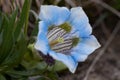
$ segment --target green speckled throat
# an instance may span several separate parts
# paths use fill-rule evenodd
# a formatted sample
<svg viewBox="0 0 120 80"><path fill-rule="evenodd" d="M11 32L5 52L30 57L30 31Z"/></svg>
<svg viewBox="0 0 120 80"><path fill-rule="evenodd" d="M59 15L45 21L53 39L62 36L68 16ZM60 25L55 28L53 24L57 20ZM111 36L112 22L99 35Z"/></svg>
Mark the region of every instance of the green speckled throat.
<svg viewBox="0 0 120 80"><path fill-rule="evenodd" d="M63 23L65 24L61 24L60 26L51 26L48 30L47 36L49 43L50 46L53 51L60 53L66 54L70 53L70 50L77 45L80 40L79 38L71 33L70 33L72 29L72 27L67 23Z"/></svg>

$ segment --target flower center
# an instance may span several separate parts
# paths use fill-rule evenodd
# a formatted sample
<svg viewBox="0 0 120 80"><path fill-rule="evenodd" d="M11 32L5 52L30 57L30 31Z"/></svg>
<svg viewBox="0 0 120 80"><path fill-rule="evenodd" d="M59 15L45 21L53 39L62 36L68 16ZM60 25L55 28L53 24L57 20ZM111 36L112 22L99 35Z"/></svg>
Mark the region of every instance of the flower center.
<svg viewBox="0 0 120 80"><path fill-rule="evenodd" d="M63 43L64 42L64 38L60 37L56 38L58 39L52 41L49 43L51 47L52 46L53 46L59 43Z"/></svg>
<svg viewBox="0 0 120 80"><path fill-rule="evenodd" d="M78 44L79 40L79 38L75 35L76 31L75 33L71 33L71 26L67 23L65 23L59 26L55 26L57 27L53 26L48 30L47 36L49 43L50 46L52 50L54 50L56 52L65 54L69 54L71 49Z"/></svg>

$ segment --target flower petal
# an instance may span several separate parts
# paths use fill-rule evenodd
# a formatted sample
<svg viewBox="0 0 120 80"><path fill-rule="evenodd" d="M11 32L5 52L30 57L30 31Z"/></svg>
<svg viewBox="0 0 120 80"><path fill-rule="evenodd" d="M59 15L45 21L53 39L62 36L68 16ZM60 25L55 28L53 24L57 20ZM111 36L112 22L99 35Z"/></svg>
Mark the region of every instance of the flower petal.
<svg viewBox="0 0 120 80"><path fill-rule="evenodd" d="M88 56L88 55L82 53L75 51L77 52L71 52L71 56L77 61L82 62L86 60Z"/></svg>
<svg viewBox="0 0 120 80"><path fill-rule="evenodd" d="M55 26L62 24L63 23L68 19L70 15L70 11L65 7L61 7L50 5L43 5L42 4L41 9L39 17L41 20L46 21L51 25L57 25Z"/></svg>
<svg viewBox="0 0 120 80"><path fill-rule="evenodd" d="M90 54L98 48L100 47L100 45L96 38L92 35L90 37L82 38L77 46L73 48L73 52L71 52L71 54L74 58L76 61L84 61L86 59L89 54Z"/></svg>
<svg viewBox="0 0 120 80"><path fill-rule="evenodd" d="M49 45L48 40L46 34L47 36L47 33L48 27L46 22L42 21L40 21L39 24L39 30L37 38L37 40L34 47L36 48L34 49L40 50L40 51L44 53L42 54L47 54L49 49Z"/></svg>
<svg viewBox="0 0 120 80"><path fill-rule="evenodd" d="M87 16L81 7L75 7L77 8L73 8L71 9L71 13L70 17L69 22L73 28L77 29L78 31L79 29L79 36L84 37L82 36L86 37L84 36L88 36L92 33L92 29L89 23L88 17Z"/></svg>
<svg viewBox="0 0 120 80"><path fill-rule="evenodd" d="M77 67L78 63L69 55L65 55L61 53L55 53L54 51L50 51L49 54L55 59L64 63L69 69L72 73L74 73Z"/></svg>

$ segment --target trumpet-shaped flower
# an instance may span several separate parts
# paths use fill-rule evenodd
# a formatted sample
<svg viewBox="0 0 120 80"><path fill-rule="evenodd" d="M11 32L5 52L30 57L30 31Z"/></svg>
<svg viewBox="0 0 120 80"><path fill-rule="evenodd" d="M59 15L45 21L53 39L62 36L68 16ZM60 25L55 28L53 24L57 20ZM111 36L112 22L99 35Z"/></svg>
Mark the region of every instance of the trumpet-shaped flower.
<svg viewBox="0 0 120 80"><path fill-rule="evenodd" d="M77 67L79 61L80 62L85 61L89 54L90 54L98 48L101 46L95 37L95 36L91 34L92 32L92 28L90 24L87 16L81 7L76 7L69 10L69 9L65 7L61 7L50 5L43 5L41 6L41 10L39 16L39 17L41 21L39 23L39 30L36 43L35 44L35 49L39 50L40 51L45 55L49 55L48 54L54 59L63 62L68 68L72 73L74 73Z"/></svg>

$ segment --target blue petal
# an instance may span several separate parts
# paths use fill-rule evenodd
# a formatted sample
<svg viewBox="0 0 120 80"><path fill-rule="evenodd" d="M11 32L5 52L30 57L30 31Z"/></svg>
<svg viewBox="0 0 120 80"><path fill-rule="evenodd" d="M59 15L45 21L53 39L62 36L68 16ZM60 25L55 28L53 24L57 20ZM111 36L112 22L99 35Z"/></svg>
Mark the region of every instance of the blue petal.
<svg viewBox="0 0 120 80"><path fill-rule="evenodd" d="M77 46L73 48L73 52L71 52L71 54L74 58L76 61L84 61L86 59L89 54L90 54L98 48L100 47L100 45L96 38L92 35L90 37L82 38Z"/></svg>
<svg viewBox="0 0 120 80"><path fill-rule="evenodd" d="M43 54L47 54L49 49L49 45L48 40L46 35L47 35L48 26L47 26L46 22L42 21L40 21L39 24L39 30L37 38L37 40L34 47L36 48L34 49L40 50Z"/></svg>
<svg viewBox="0 0 120 80"><path fill-rule="evenodd" d="M41 9L39 17L40 19L47 22L51 25L53 25L53 24L57 26L58 25L59 25L63 23L68 19L70 15L70 11L65 7L61 7L50 5L43 5L42 4Z"/></svg>
<svg viewBox="0 0 120 80"><path fill-rule="evenodd" d="M69 22L72 26L74 28L78 30L79 30L79 36L83 37L88 36L92 33L92 29L89 23L88 17L87 16L81 7L75 7L77 8L73 8L71 9L71 13L70 17Z"/></svg>
<svg viewBox="0 0 120 80"><path fill-rule="evenodd" d="M70 53L72 54L71 55L74 59L75 60L79 62L82 62L86 60L88 56L88 55L81 53L78 51L79 52L75 51Z"/></svg>
<svg viewBox="0 0 120 80"><path fill-rule="evenodd" d="M49 54L55 59L64 63L69 69L72 73L74 73L77 67L78 63L69 55L65 55L61 53L55 53L54 51L50 51Z"/></svg>

